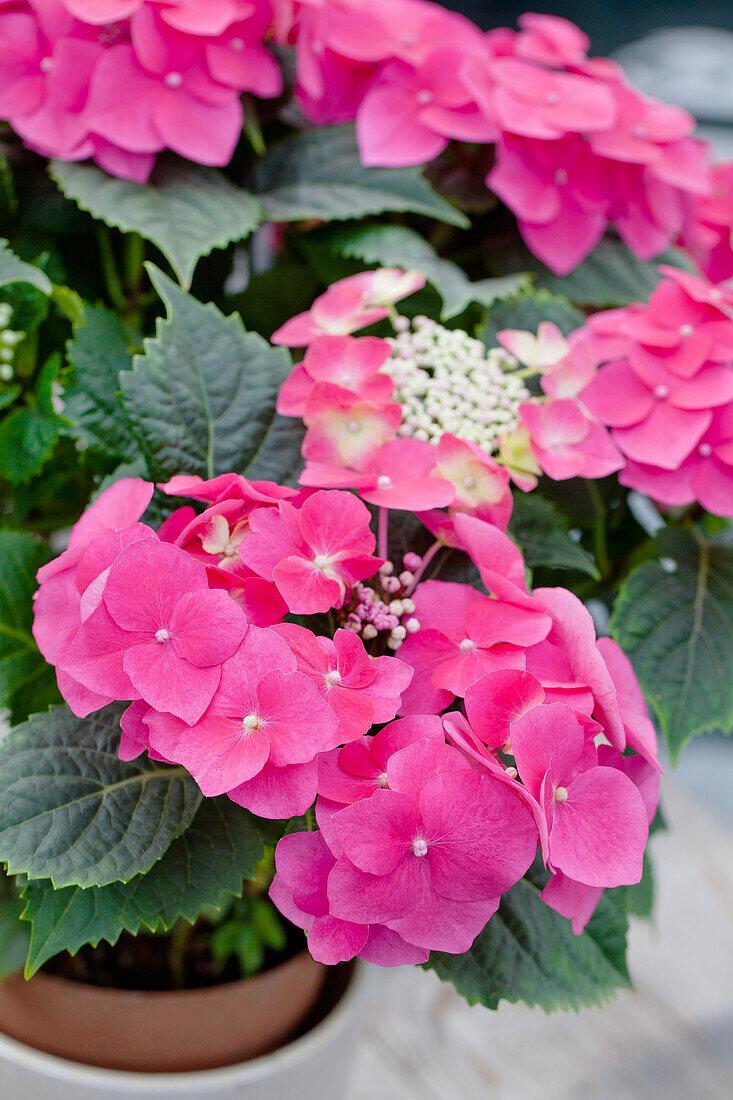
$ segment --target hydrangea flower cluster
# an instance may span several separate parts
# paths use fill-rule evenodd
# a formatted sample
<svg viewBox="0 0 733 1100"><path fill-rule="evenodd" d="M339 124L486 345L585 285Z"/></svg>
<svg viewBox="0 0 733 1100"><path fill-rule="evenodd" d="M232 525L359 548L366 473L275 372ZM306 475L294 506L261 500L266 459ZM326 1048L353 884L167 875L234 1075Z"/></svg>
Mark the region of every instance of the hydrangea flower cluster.
<svg viewBox="0 0 733 1100"><path fill-rule="evenodd" d="M15 348L23 339L25 334L21 331L15 330L10 327L12 322L13 314L12 308L8 303L0 302L0 381L10 381L13 377L13 363L15 355Z"/></svg>
<svg viewBox="0 0 733 1100"><path fill-rule="evenodd" d="M521 552L494 524L462 513L454 517L456 542L479 569L485 589L423 577L431 556L405 555L401 574L376 546L368 509L352 491L285 488L229 473L206 481L181 474L160 489L196 503L177 507L157 531L142 521L155 487L138 479L119 480L99 496L73 528L67 551L40 570L33 633L74 713L84 716L117 699L131 703L121 719L120 755L128 760L146 750L155 759L185 766L205 796L226 796L263 818L286 819L314 808L319 829L293 833L278 843L271 897L284 914L307 931L311 954L328 964L359 956L384 966L425 961L430 951L465 952L539 852L550 875L542 898L582 931L604 888L637 882L659 790L655 734L628 661L611 640L597 641L591 618L580 602L563 588L528 591ZM364 618L360 632L342 626L377 586L390 601L383 622ZM407 613L420 624L392 657L387 632ZM380 542L386 541L391 489L384 488L378 523ZM395 488L396 509L411 507ZM415 439L398 445L431 447Z"/></svg>
<svg viewBox="0 0 733 1100"><path fill-rule="evenodd" d="M575 26L563 18L529 13L520 18L518 32L503 27L484 34L467 19L423 0L279 0L278 38L296 46L299 105L316 125L355 120L363 163L391 167L428 163L441 154L452 140L494 144L496 157L486 182L517 216L521 232L532 251L558 274L572 270L595 246L611 222L630 249L646 260L656 255L683 231L696 198L711 193L707 148L692 136L695 120L685 111L646 97L627 82L621 69L608 59L588 58L589 39Z"/></svg>
<svg viewBox="0 0 733 1100"><path fill-rule="evenodd" d="M733 162L725 162L712 168L712 193L693 200L693 215L687 219L683 228L681 243L692 255L706 276L713 282L721 282L733 278Z"/></svg>
<svg viewBox="0 0 733 1100"><path fill-rule="evenodd" d="M658 285L647 304L592 315L587 326L600 368L578 397L587 409L610 429L615 443L626 459L618 480L667 506L686 505L696 501L713 514L733 517L733 290L666 266L662 270L666 277Z"/></svg>
<svg viewBox="0 0 733 1100"><path fill-rule="evenodd" d="M411 325L405 317L394 320L397 336L388 340L393 353L382 369L395 383L394 399L403 407L403 420L399 430L399 436L410 436L437 444L445 431L481 446L489 454L497 448L498 438L517 424L519 405L530 396L520 377L512 373L518 366L517 361L502 348L486 349L482 343L461 330L449 330L427 317L416 317Z"/></svg>
<svg viewBox="0 0 733 1100"><path fill-rule="evenodd" d="M158 152L168 148L200 164L225 165L231 158L243 127L242 91L261 97L279 96L283 86L278 64L262 43L273 22L270 0L2 0L0 7L0 117L7 119L26 144L43 155L69 160L92 158L110 173L142 183L150 176Z"/></svg>

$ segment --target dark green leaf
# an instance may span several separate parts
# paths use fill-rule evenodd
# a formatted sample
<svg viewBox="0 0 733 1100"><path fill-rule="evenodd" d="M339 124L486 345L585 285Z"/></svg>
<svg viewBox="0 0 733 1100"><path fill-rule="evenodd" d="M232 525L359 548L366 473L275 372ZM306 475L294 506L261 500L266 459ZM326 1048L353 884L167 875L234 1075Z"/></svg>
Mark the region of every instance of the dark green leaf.
<svg viewBox="0 0 733 1100"><path fill-rule="evenodd" d="M514 496L514 504L509 532L515 538L523 552L527 565L532 568L542 567L579 570L597 580L600 576L592 556L569 538L570 525L567 520L550 501L542 497L536 492L526 495L516 492Z"/></svg>
<svg viewBox="0 0 733 1100"><path fill-rule="evenodd" d="M645 262L637 258L623 242L605 237L593 252L570 275L559 277L544 269L537 274L537 283L555 293L563 294L576 303L597 308L622 306L634 301L643 302L647 300L660 280L658 265L664 263L689 270L691 266L688 259L680 252L672 249L650 262Z"/></svg>
<svg viewBox="0 0 733 1100"><path fill-rule="evenodd" d="M38 268L22 261L11 251L6 240L0 238L0 287L13 283L28 283L35 287L46 295L50 294L52 290L52 284L46 275Z"/></svg>
<svg viewBox="0 0 733 1100"><path fill-rule="evenodd" d="M460 314L473 302L488 306L498 299L513 296L528 286L528 275L520 274L471 282L459 266L441 258L421 235L406 227L381 225L331 231L326 239L331 250L343 256L359 258L366 263L401 267L422 272L443 299L442 319L449 319Z"/></svg>
<svg viewBox="0 0 733 1100"><path fill-rule="evenodd" d="M28 956L30 933L29 925L20 918L24 904L15 888L14 880L8 878L0 867L0 981L22 971Z"/></svg>
<svg viewBox="0 0 733 1100"><path fill-rule="evenodd" d="M180 768L163 767L146 757L128 763L118 758L120 706L115 705L84 719L78 719L64 706L36 715L14 730L0 743L0 860L7 863L9 872L26 874L31 878L50 878L56 887L105 885L147 871L189 825L202 798L193 780Z"/></svg>
<svg viewBox="0 0 733 1100"><path fill-rule="evenodd" d="M650 919L653 911L655 891L652 864L647 852L645 852L643 860L643 873L641 881L637 884L626 887L627 893L627 910L630 916L634 916L644 919Z"/></svg>
<svg viewBox="0 0 733 1100"><path fill-rule="evenodd" d="M544 291L537 291L511 300L499 302L491 307L481 337L488 348L497 346L496 333L505 329L516 329L536 333L540 323L544 321L554 322L565 335L584 323L585 319L584 315L563 298Z"/></svg>
<svg viewBox="0 0 733 1100"><path fill-rule="evenodd" d="M573 934L570 923L543 903L536 887L523 878L504 896L499 909L468 951L460 956L434 952L426 966L434 969L442 980L450 980L470 1004L480 1003L495 1010L501 1000L537 1006L548 1012L558 1008L573 1009L600 1004L612 997L619 988L631 986L625 960L627 922L624 890L606 891L585 931L579 937Z"/></svg>
<svg viewBox="0 0 733 1100"><path fill-rule="evenodd" d="M169 261L182 285L189 287L198 260L213 249L247 237L259 224L262 213L259 203L250 193L233 186L220 171L178 160L161 158L149 182L143 185L114 177L88 163L52 162L51 174L62 192L95 217L126 232L136 232L157 246Z"/></svg>
<svg viewBox="0 0 733 1100"><path fill-rule="evenodd" d="M102 307L86 307L85 312L85 323L76 329L74 339L67 344L67 354L73 369L73 377L66 385L64 417L74 425L73 434L86 444L112 457L134 459L138 449L120 394L120 372L131 367L131 357L124 328L115 316Z"/></svg>
<svg viewBox="0 0 733 1100"><path fill-rule="evenodd" d="M8 704L14 692L35 679L46 667L31 632L33 617L32 598L37 586L35 574L46 559L43 550L30 534L0 529L0 706Z"/></svg>
<svg viewBox="0 0 733 1100"><path fill-rule="evenodd" d="M14 483L24 484L41 471L52 455L59 433L57 421L31 408L21 407L13 410L0 422L0 476Z"/></svg>
<svg viewBox="0 0 733 1100"><path fill-rule="evenodd" d="M628 576L619 593L611 623L611 632L631 660L645 695L654 707L664 731L672 760L676 761L682 747L693 736L719 729L728 734L733 726L733 629L733 545L727 535L708 541L696 532L667 529L656 540L660 561L644 563Z"/></svg>
<svg viewBox="0 0 733 1100"><path fill-rule="evenodd" d="M366 167L361 164L353 126L310 129L288 138L272 148L256 166L252 178L253 189L259 196L268 218L274 221L290 221L313 219L328 221L352 219L389 211L417 213L464 228L470 226L465 216L434 192L418 167L395 169Z"/></svg>
<svg viewBox="0 0 733 1100"><path fill-rule="evenodd" d="M113 945L123 930L136 934L143 928L152 932L169 931L180 918L193 923L203 909L216 910L241 893L243 881L252 877L265 847L255 817L226 798L203 800L188 829L174 841L159 861L145 874L137 875L126 883L114 882L106 886L83 889L77 886L55 890L48 879L27 882L23 892L26 903L23 917L33 925L26 975L31 976L44 962L63 949L74 953L85 943L97 944L102 938Z"/></svg>
<svg viewBox="0 0 733 1100"><path fill-rule="evenodd" d="M212 304L204 305L184 292L150 264L150 277L167 306L168 319L158 322L156 337L145 341L145 355L135 357L132 371L120 375L125 407L148 458L152 474L156 479L183 471L207 477L232 470L242 472L257 458L275 418L275 404L278 390L293 365L286 349L270 347L258 334L246 332L238 316L225 317Z"/></svg>

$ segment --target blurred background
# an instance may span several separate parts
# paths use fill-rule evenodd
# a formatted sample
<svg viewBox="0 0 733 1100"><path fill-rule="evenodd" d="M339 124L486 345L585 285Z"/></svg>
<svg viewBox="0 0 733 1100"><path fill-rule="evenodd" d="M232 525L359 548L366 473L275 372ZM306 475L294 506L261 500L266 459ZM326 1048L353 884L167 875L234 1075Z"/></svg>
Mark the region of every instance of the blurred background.
<svg viewBox="0 0 733 1100"><path fill-rule="evenodd" d="M733 4L728 0L588 0L572 0L534 5L528 0L448 0L446 5L460 11L485 28L514 24L523 11L532 10L564 17L578 24L591 37L591 55L612 56L623 65L631 80L646 93L683 106L699 119L701 136L711 140L720 159L733 158Z"/></svg>

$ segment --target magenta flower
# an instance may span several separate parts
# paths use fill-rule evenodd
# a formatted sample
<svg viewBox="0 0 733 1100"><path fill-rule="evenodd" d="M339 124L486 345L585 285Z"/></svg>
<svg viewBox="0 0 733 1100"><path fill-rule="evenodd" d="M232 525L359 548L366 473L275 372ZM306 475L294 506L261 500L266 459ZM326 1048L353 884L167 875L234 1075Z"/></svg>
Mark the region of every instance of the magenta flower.
<svg viewBox="0 0 733 1100"><path fill-rule="evenodd" d="M271 630L250 627L239 649L222 665L220 684L203 716L191 724L165 714L151 712L147 718L151 746L166 758L186 766L206 796L228 793L232 799L265 817L284 817L305 812L315 798L317 772L315 757L321 751L333 748L340 738L338 722L310 679L297 671L296 660L285 642Z"/></svg>
<svg viewBox="0 0 733 1100"><path fill-rule="evenodd" d="M344 467L361 472L369 472L381 447L395 438L402 419L402 408L400 404L368 401L329 383L317 383L309 398L304 419L308 428L302 449L303 456L310 462L321 466Z"/></svg>
<svg viewBox="0 0 733 1100"><path fill-rule="evenodd" d="M622 468L623 460L604 426L589 418L578 403L570 399L551 399L544 404L527 402L521 405L519 411L522 424L529 431L531 451L544 473L555 480L563 480L578 476L589 478L602 478Z"/></svg>
<svg viewBox="0 0 733 1100"><path fill-rule="evenodd" d="M112 562L103 587L98 584L88 607L83 612L83 622L58 667L90 690L113 698L128 699L142 698L152 707L194 723L204 714L219 684L221 663L235 651L248 629L243 612L224 591L209 591L205 568L181 550L152 538L125 547Z"/></svg>
<svg viewBox="0 0 733 1100"><path fill-rule="evenodd" d="M495 88L492 98L492 105L501 130L529 138L553 140L569 133L590 133L607 130L613 125L617 110L612 90L600 82L584 76L557 72L514 58L499 58L492 63L490 73Z"/></svg>
<svg viewBox="0 0 733 1100"><path fill-rule="evenodd" d="M464 696L467 688L489 672L505 668L523 669L525 664L525 648L545 639L551 624L547 614L482 596L468 585L432 580L420 584L414 593L415 613L422 627L418 633L407 638L400 650L400 658L415 669L415 677L403 697L403 713L438 713L448 701L443 693Z"/></svg>
<svg viewBox="0 0 733 1100"><path fill-rule="evenodd" d="M661 767L657 758L658 747L656 730L648 715L646 704L631 664L619 645L609 637L598 638L597 646L611 675L618 693L619 706L626 736L626 744L647 761L655 771L661 772Z"/></svg>
<svg viewBox="0 0 733 1100"><path fill-rule="evenodd" d="M621 770L600 765L593 738L599 727L584 716L559 703L534 707L511 725L511 746L520 776L530 793L542 806L548 821L549 857L552 868L574 880L593 887L609 887L639 882L642 874L642 858L648 834L647 812L636 786Z"/></svg>
<svg viewBox="0 0 733 1100"><path fill-rule="evenodd" d="M383 923L415 946L459 953L467 949L498 907L500 896L522 876L534 856L538 832L521 798L494 777L476 772L454 748L423 740L393 754L386 768L387 787L331 816L331 825L341 851L327 881L330 914L354 922Z"/></svg>
<svg viewBox="0 0 733 1100"><path fill-rule="evenodd" d="M316 382L328 382L361 398L378 404L390 401L394 388L391 378L381 372L381 368L390 356L391 350L388 342L374 337L319 336L311 343L302 362L296 366L281 387L278 395L277 408L281 415L303 417Z"/></svg>
<svg viewBox="0 0 733 1100"><path fill-rule="evenodd" d="M321 833L295 833L285 837L278 843L276 854L277 872L269 890L271 899L287 919L308 932L308 949L316 960L327 965L349 960L358 954L363 960L383 966L419 964L426 961L430 951L407 943L395 932L379 924L360 924L333 917L329 912L327 889L328 877L336 862Z"/></svg>
<svg viewBox="0 0 733 1100"><path fill-rule="evenodd" d="M253 7L252 0L153 0L160 11L160 15L170 26L187 33L205 35L219 35L235 20L249 15ZM147 0L61 0L65 8L80 20L93 24L104 25L126 19L145 8Z"/></svg>
<svg viewBox="0 0 733 1100"><path fill-rule="evenodd" d="M325 293L315 300L310 310L296 316L279 328L271 338L273 343L293 347L307 346L317 337L324 335L345 336L387 317L391 306L397 301L413 293L425 285L425 277L417 273L394 268L367 272L344 279L331 285Z"/></svg>
<svg viewBox="0 0 733 1100"><path fill-rule="evenodd" d="M571 66L579 64L584 60L591 43L584 33L569 20L556 16L532 13L523 13L517 21L521 29L514 40L514 50L518 56L553 67Z"/></svg>
<svg viewBox="0 0 733 1100"><path fill-rule="evenodd" d="M281 504L278 510L261 508L249 517L249 529L240 546L240 556L258 575L275 584L292 613L309 614L327 611L342 604L348 588L374 574L382 563L382 559L371 556L376 541L369 527L370 517L367 508L350 493L334 492L318 492L309 497L298 510L288 503Z"/></svg>
<svg viewBox="0 0 733 1100"><path fill-rule="evenodd" d="M511 515L513 503L509 486L510 474L475 443L460 439L446 431L441 437L437 447L435 475L454 486L455 496L451 506L451 513L464 512L491 523L504 530L508 524Z"/></svg>
<svg viewBox="0 0 733 1100"><path fill-rule="evenodd" d="M376 723L390 722L399 710L402 690L410 683L411 671L406 665L390 656L372 657L366 654L362 640L349 630L338 629L332 639L318 636L298 625L285 623L274 629L285 640L296 659L298 670L311 679L339 722L339 735L342 742L350 742L362 736Z"/></svg>

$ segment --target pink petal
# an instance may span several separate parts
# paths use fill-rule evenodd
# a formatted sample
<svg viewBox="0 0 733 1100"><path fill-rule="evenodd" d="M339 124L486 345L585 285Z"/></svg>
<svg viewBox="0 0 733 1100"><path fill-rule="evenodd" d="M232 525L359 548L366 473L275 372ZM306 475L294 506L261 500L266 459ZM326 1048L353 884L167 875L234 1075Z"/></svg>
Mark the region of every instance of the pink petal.
<svg viewBox="0 0 733 1100"><path fill-rule="evenodd" d="M123 668L139 695L157 711L169 712L192 726L197 723L208 707L219 684L221 667L197 668L187 661L176 656L170 643L159 643L154 640L151 644L134 645L126 651L123 661Z"/></svg>
<svg viewBox="0 0 733 1100"><path fill-rule="evenodd" d="M500 748L509 740L511 724L543 702L545 694L541 684L534 676L522 670L506 669L490 673L467 688L465 698L466 713L473 729L485 744L491 747Z"/></svg>
<svg viewBox="0 0 733 1100"><path fill-rule="evenodd" d="M259 773L250 780L228 792L230 798L256 815L270 819L283 819L304 814L316 798L317 778L317 763L313 760L307 763L278 768L268 762Z"/></svg>

